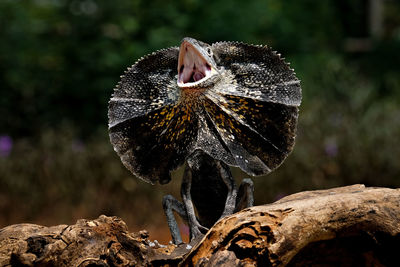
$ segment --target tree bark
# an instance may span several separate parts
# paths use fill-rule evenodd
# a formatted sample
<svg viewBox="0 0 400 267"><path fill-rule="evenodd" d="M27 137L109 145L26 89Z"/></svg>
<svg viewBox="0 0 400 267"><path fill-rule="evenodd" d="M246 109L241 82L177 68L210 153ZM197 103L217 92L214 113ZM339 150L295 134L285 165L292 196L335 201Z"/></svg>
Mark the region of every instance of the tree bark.
<svg viewBox="0 0 400 267"><path fill-rule="evenodd" d="M252 207L222 219L214 225L206 235L193 246L183 244L179 246L158 244L149 240L146 230L130 234L125 223L120 218L102 216L94 220L78 220L75 225L62 225L47 227L30 224L17 224L0 229L0 266L197 266L400 266L397 254L400 248L400 189L378 188L367 188L362 185L354 185L335 189L303 192L291 195L271 204Z"/></svg>

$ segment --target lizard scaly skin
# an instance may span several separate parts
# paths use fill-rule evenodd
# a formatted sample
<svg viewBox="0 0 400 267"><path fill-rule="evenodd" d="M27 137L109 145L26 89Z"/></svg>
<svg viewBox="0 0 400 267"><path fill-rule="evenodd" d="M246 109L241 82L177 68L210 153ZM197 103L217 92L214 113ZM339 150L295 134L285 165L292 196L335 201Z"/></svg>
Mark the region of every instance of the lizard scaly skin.
<svg viewBox="0 0 400 267"><path fill-rule="evenodd" d="M211 226L219 217L213 209L224 216L238 210L236 206L240 201L233 200L237 193L228 165L238 167L251 176L267 174L279 166L291 151L294 145L301 94L300 82L296 77L294 72L282 58L268 47L234 42L220 42L210 45L191 38L184 38L180 46L157 51L140 59L121 76L121 80L116 87L109 103L109 126L110 140L123 163L133 174L147 182L164 184L169 182L171 178L170 172L188 160L182 187L183 206L176 200L169 197L163 204L172 203L173 209L190 222L192 239ZM217 205L207 204L200 196L213 190L221 193L214 196ZM171 230L174 226L171 216L167 214ZM180 243L179 236L173 234L174 243ZM196 217L193 205L198 209L198 217Z"/></svg>

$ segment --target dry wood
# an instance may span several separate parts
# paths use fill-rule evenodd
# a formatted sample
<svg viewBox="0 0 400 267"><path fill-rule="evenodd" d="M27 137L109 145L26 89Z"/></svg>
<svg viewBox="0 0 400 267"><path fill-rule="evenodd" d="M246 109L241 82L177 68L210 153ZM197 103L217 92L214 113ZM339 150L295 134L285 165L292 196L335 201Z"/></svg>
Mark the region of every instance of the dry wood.
<svg viewBox="0 0 400 267"><path fill-rule="evenodd" d="M101 216L95 220L78 220L75 225L63 225L48 227L29 224L11 225L0 230L0 266L175 266L179 265L184 266L302 266L399 266L397 254L400 248L400 189L376 188L366 188L362 184L326 190L303 192L286 197L272 204L249 208L217 222L203 238L192 248L184 244L178 247L171 245L164 246L149 240L147 232L129 233L125 224L120 218Z"/></svg>

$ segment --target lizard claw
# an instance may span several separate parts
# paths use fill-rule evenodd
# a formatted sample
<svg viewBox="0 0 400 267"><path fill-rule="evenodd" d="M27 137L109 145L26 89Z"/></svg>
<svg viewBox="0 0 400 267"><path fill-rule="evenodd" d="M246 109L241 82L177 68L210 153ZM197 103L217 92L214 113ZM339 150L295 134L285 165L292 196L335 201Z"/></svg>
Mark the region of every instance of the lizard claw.
<svg viewBox="0 0 400 267"><path fill-rule="evenodd" d="M209 228L205 227L200 225L199 228L200 231L204 234L208 232Z"/></svg>
<svg viewBox="0 0 400 267"><path fill-rule="evenodd" d="M192 240L196 238L196 237L204 235L209 229L201 225L197 222L195 222L190 228L191 241Z"/></svg>

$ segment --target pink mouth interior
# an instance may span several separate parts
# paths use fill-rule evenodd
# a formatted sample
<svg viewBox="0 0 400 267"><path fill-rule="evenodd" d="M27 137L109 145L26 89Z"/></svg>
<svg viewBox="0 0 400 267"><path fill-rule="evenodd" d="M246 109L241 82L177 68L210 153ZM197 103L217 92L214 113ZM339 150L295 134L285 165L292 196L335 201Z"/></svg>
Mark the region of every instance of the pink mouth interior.
<svg viewBox="0 0 400 267"><path fill-rule="evenodd" d="M199 81L204 78L209 76L211 72L211 67L203 57L199 53L194 47L187 43L183 43L180 49L178 72L178 83L182 84L193 83Z"/></svg>

